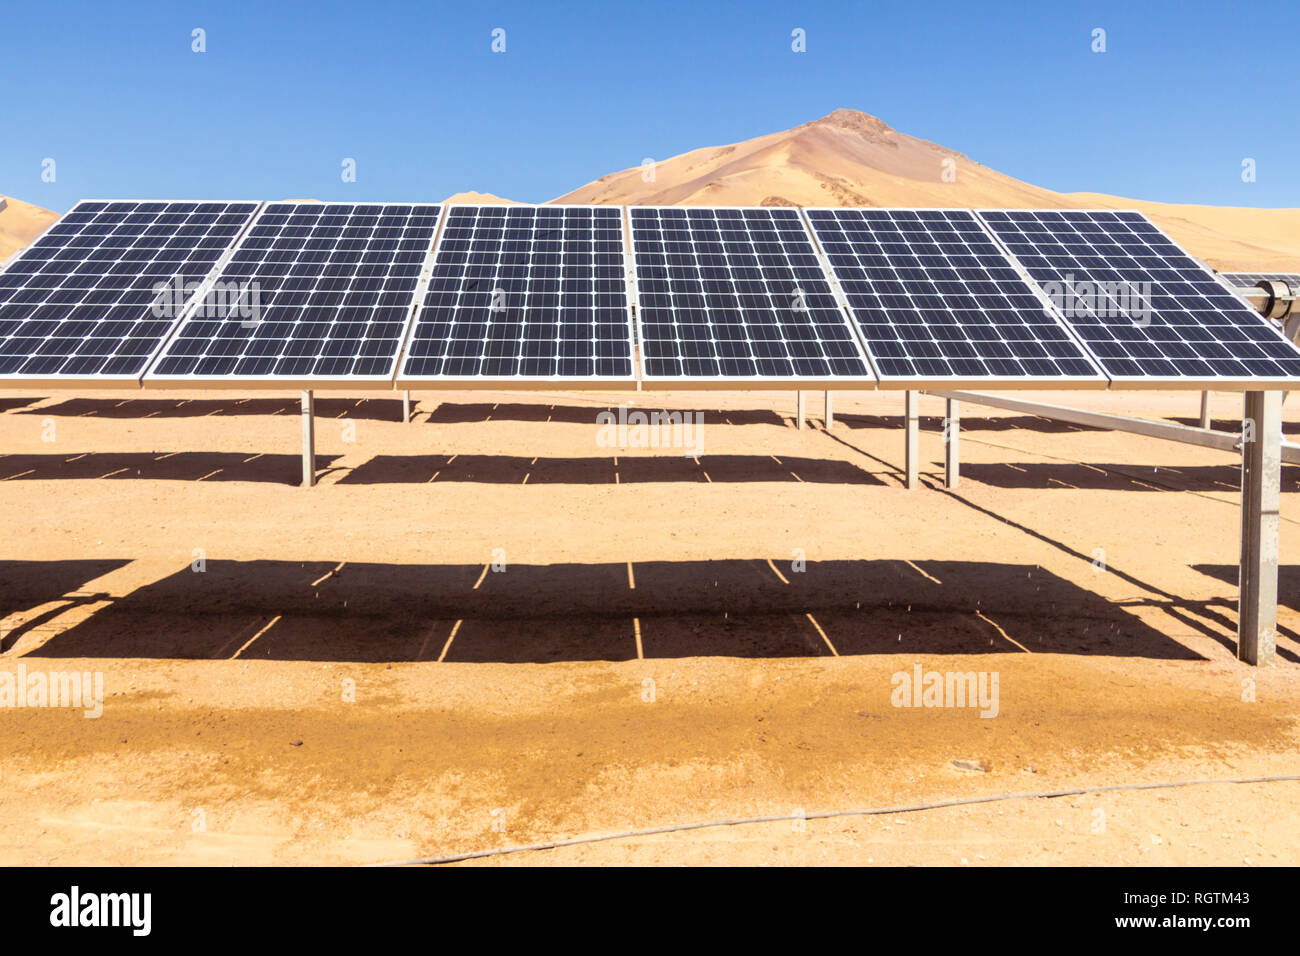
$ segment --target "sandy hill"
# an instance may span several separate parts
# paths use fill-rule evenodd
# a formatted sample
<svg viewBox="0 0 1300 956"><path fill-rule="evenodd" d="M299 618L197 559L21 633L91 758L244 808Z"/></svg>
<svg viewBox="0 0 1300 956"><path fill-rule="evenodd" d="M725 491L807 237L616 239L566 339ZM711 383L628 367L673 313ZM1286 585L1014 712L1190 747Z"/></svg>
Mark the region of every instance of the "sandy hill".
<svg viewBox="0 0 1300 956"><path fill-rule="evenodd" d="M443 204L477 204L481 205L504 204L521 204L517 201L503 198L490 193L481 193L473 191L466 191L452 195L443 200Z"/></svg>
<svg viewBox="0 0 1300 956"><path fill-rule="evenodd" d="M551 202L605 204L930 206L980 208L1125 208L1142 210L1181 243L1212 266L1225 271L1300 271L1300 209L1258 209L1158 203L1091 193L1058 193L1011 178L946 147L901 133L876 118L854 110L841 109L813 122L739 143L698 149L656 163L653 181L645 181L641 166L613 173L563 195ZM0 215L0 259L40 234L55 214L12 199ZM443 203L514 203L494 194L469 191L449 196Z"/></svg>
<svg viewBox="0 0 1300 956"><path fill-rule="evenodd" d="M1295 271L1300 265L1300 209L1276 210L1165 204L1087 193L1058 193L1025 183L984 166L956 151L901 133L873 116L841 108L822 119L736 144L702 148L656 163L653 182L645 182L641 166L613 173L557 198L554 202L591 203L718 205L814 205L1027 208L1134 208L1142 210L1191 251L1219 269Z"/></svg>
<svg viewBox="0 0 1300 956"><path fill-rule="evenodd" d="M868 114L841 109L820 120L737 144L702 148L656 163L654 182L644 182L642 167L616 172L558 198L559 202L717 205L986 206L1058 207L1068 204L1058 194L1012 179L941 146L903 134ZM943 181L945 163L950 163L956 181Z"/></svg>
<svg viewBox="0 0 1300 956"><path fill-rule="evenodd" d="M33 205L8 197L0 197L0 263L5 260L16 251L38 237L59 215Z"/></svg>

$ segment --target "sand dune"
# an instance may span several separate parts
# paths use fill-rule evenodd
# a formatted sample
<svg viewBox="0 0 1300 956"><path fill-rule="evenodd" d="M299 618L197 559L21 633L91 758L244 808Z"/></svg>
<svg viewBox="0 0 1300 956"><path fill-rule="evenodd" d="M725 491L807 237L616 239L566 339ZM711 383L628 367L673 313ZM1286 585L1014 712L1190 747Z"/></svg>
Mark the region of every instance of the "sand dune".
<svg viewBox="0 0 1300 956"><path fill-rule="evenodd" d="M652 171L636 167L609 174L551 201L557 203L630 204L860 206L1002 208L1127 208L1142 210L1193 253L1222 271L1300 271L1300 209L1259 209L1159 203L1085 192L1059 193L1014 179L941 145L901 133L876 118L854 110L841 109L813 122L739 143L702 148L657 162ZM8 255L40 233L56 214L11 199L7 210L0 211L0 258ZM516 202L490 193L467 191L447 197L446 203L512 204Z"/></svg>
<svg viewBox="0 0 1300 956"><path fill-rule="evenodd" d="M868 114L842 108L815 122L732 145L703 148L658 162L649 183L641 166L610 174L557 198L554 202L713 205L813 205L1028 208L1135 208L1143 211L1177 240L1217 269L1296 271L1300 266L1300 209L1271 210L1157 203L1092 193L1058 193L1016 180L945 147L901 133Z"/></svg>
<svg viewBox="0 0 1300 956"><path fill-rule="evenodd" d="M480 204L484 205L497 204L519 204L518 201L503 198L490 193L482 193L474 191L467 191L457 193L444 199L443 204Z"/></svg>
<svg viewBox="0 0 1300 956"><path fill-rule="evenodd" d="M558 198L556 202L606 202L652 204L727 204L900 206L1004 206L1055 207L1069 205L1064 197L997 173L950 149L897 132L874 117L851 110L838 110L821 120L733 145L703 148L656 163L653 182L645 182L646 171L639 167L611 174ZM956 181L944 181L946 163Z"/></svg>
<svg viewBox="0 0 1300 956"><path fill-rule="evenodd" d="M0 197L0 203L4 204L0 211L0 263L15 252L36 238L57 218L58 214L9 197Z"/></svg>

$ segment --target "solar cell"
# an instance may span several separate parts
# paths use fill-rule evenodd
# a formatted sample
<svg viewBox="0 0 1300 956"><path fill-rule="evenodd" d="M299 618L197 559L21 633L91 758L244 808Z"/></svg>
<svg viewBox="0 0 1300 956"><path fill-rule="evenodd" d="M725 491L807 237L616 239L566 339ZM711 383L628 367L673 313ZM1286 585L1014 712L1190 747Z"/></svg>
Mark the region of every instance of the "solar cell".
<svg viewBox="0 0 1300 956"><path fill-rule="evenodd" d="M1074 384L1106 385L1106 379L1044 299L1022 275L970 211L955 209L869 209L815 208L804 212L846 298L883 385L892 383L913 388L929 383L951 386L953 382L1031 386Z"/></svg>
<svg viewBox="0 0 1300 956"><path fill-rule="evenodd" d="M0 382L70 382L109 383L137 381L175 324L179 309L250 221L259 204L251 202L82 201L6 264L0 275Z"/></svg>
<svg viewBox="0 0 1300 956"><path fill-rule="evenodd" d="M1061 297L1063 315L1115 383L1131 386L1158 385L1187 387L1293 385L1300 374L1300 350L1139 212L1041 211L983 211L978 214L1033 279L1053 298Z"/></svg>
<svg viewBox="0 0 1300 956"><path fill-rule="evenodd" d="M724 208L634 207L629 210L634 258L643 379L647 384L680 385L687 382L830 383L875 386L876 379L833 290L798 211L787 207Z"/></svg>
<svg viewBox="0 0 1300 956"><path fill-rule="evenodd" d="M330 204L304 203L268 203L238 244L203 299L195 303L145 378L145 385L185 385L206 382L238 382L312 386L390 384L441 211L438 204Z"/></svg>
<svg viewBox="0 0 1300 956"><path fill-rule="evenodd" d="M507 381L633 383L631 312L627 289L622 207L612 206L577 206L463 205L450 207L436 248L429 284L411 333L397 381L399 386Z"/></svg>

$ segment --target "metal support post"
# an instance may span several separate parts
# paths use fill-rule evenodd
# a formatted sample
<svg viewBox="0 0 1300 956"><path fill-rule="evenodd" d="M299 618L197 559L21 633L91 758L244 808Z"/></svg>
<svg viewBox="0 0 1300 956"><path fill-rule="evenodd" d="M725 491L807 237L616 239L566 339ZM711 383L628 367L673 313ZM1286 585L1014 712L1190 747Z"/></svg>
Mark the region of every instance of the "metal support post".
<svg viewBox="0 0 1300 956"><path fill-rule="evenodd" d="M1272 665L1275 656L1276 622L1277 612L1281 419L1282 394L1278 391L1246 392L1242 447L1241 556L1239 573L1238 658L1244 662L1256 665Z"/></svg>

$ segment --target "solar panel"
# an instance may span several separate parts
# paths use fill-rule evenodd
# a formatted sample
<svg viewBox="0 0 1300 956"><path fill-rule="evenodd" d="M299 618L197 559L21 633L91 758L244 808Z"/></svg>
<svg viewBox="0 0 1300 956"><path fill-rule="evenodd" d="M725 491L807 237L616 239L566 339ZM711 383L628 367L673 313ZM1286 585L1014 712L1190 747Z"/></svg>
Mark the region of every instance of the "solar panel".
<svg viewBox="0 0 1300 956"><path fill-rule="evenodd" d="M876 378L833 291L797 209L785 207L725 208L635 207L630 209L643 382L681 386L685 382L832 383L875 387Z"/></svg>
<svg viewBox="0 0 1300 956"><path fill-rule="evenodd" d="M174 326L182 305L246 226L259 205L252 202L82 201L27 247L10 259L0 276L0 382L64 382L111 383L136 381Z"/></svg>
<svg viewBox="0 0 1300 956"><path fill-rule="evenodd" d="M312 386L390 384L442 209L438 204L330 204L303 202L268 204L250 227L204 297L193 306L145 378L145 385L182 385L237 382Z"/></svg>
<svg viewBox="0 0 1300 956"><path fill-rule="evenodd" d="M1255 288L1260 281L1277 281L1285 283L1294 291L1300 291L1300 274L1290 273L1219 273L1220 277L1236 288L1251 289Z"/></svg>
<svg viewBox="0 0 1300 956"><path fill-rule="evenodd" d="M865 209L815 208L804 211L844 293L883 385L893 382L913 389L926 382L950 386L954 381L1027 387L1072 384L1106 385L1106 379L1043 298L1022 275L970 211L954 209Z"/></svg>
<svg viewBox="0 0 1300 956"><path fill-rule="evenodd" d="M1300 373L1300 352L1273 327L1139 212L1041 211L983 211L978 214L1035 281L1053 298L1061 297L1064 317L1116 384L1131 385L1227 386L1258 387L1268 383L1291 385Z"/></svg>
<svg viewBox="0 0 1300 956"><path fill-rule="evenodd" d="M510 381L621 384L634 383L631 313L627 290L622 207L582 206L463 205L450 207L438 242L427 290L413 327L397 381L399 386Z"/></svg>

